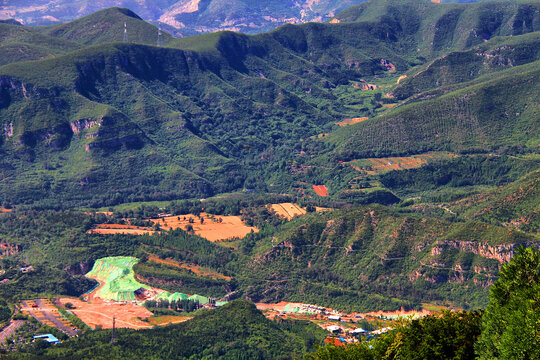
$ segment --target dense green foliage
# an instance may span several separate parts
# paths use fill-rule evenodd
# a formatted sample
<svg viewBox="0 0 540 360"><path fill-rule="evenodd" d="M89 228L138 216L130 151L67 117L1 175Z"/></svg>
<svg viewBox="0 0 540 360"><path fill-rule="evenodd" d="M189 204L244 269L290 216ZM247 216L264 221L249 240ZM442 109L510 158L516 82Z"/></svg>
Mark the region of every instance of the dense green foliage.
<svg viewBox="0 0 540 360"><path fill-rule="evenodd" d="M534 359L540 357L540 341L538 337L540 320L539 310L540 302L540 252L531 248L521 248L510 262L503 266L499 274L499 278L490 289L489 305L486 309L482 324L482 335L477 346L480 359Z"/></svg>

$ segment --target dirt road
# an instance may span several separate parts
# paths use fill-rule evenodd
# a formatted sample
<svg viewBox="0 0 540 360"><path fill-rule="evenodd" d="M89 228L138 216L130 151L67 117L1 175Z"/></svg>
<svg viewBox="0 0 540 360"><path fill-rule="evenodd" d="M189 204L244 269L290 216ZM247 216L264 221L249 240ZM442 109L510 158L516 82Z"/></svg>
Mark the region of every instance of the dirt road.
<svg viewBox="0 0 540 360"><path fill-rule="evenodd" d="M6 340L8 338L20 327L26 322L23 320L12 320L11 323L0 332L0 344L4 343Z"/></svg>

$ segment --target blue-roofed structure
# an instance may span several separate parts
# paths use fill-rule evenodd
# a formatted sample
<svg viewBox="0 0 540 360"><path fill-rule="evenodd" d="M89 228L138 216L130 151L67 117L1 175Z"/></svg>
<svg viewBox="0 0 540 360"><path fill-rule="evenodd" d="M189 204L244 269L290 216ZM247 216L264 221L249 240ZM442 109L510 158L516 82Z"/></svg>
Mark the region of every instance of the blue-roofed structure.
<svg viewBox="0 0 540 360"><path fill-rule="evenodd" d="M41 339L42 339L48 342L49 343L55 344L59 344L61 343L54 335L50 334L44 334L42 335L37 335L33 337L34 340Z"/></svg>

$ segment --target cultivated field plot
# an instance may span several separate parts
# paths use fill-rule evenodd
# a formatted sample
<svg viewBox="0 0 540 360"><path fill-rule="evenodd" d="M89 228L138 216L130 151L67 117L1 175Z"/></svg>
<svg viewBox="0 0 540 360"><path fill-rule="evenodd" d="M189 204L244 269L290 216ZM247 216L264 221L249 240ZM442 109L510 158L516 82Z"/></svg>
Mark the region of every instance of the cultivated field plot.
<svg viewBox="0 0 540 360"><path fill-rule="evenodd" d="M260 231L255 227L251 227L244 224L240 216L232 216L210 215L202 212L199 216L191 214L165 217L156 219L151 219L152 222L159 224L162 229L167 230L180 228L187 231L191 225L195 234L213 242L220 241L224 241L236 238L244 238L248 233Z"/></svg>
<svg viewBox="0 0 540 360"><path fill-rule="evenodd" d="M25 300L21 301L21 311L23 314L32 316L43 324L55 327L67 334L74 337L77 333L78 329L60 314L57 308L53 305L51 301L47 299L35 299L33 300Z"/></svg>
<svg viewBox="0 0 540 360"><path fill-rule="evenodd" d="M151 230L151 228L147 227L142 227L130 225L118 224L96 224L93 229L88 230L88 234L120 234L139 235L143 235L147 234L152 235L155 231Z"/></svg>
<svg viewBox="0 0 540 360"><path fill-rule="evenodd" d="M430 153L415 155L408 157L371 158L356 160L349 162L352 167L358 171L369 175L373 175L392 170L402 170L418 168L434 160L449 160L457 156L456 154L445 152L430 152Z"/></svg>
<svg viewBox="0 0 540 360"><path fill-rule="evenodd" d="M153 327L153 324L140 320L145 319L153 315L150 311L143 307L132 303L122 303L109 300L104 300L98 297L91 297L88 302L73 298L60 298L59 301L65 306L66 303L71 303L76 309L69 310L90 327L94 329L99 326L104 329L113 328L113 317L117 328L125 328L140 329Z"/></svg>
<svg viewBox="0 0 540 360"><path fill-rule="evenodd" d="M351 118L345 119L341 121L334 123L337 125L341 127L352 125L369 119L368 117L360 117L356 118Z"/></svg>
<svg viewBox="0 0 540 360"><path fill-rule="evenodd" d="M285 219L290 220L296 216L302 216L307 214L307 211L303 208L296 204L290 203L279 203L277 204L271 204L267 205L267 208L273 211L277 215L282 218L287 218ZM329 211L333 210L331 208L319 207L315 207L315 212Z"/></svg>
<svg viewBox="0 0 540 360"><path fill-rule="evenodd" d="M296 216L301 216L306 214L306 210L295 204L291 203L280 203L276 204L271 204L266 206L276 213L279 217L288 219L289 220Z"/></svg>

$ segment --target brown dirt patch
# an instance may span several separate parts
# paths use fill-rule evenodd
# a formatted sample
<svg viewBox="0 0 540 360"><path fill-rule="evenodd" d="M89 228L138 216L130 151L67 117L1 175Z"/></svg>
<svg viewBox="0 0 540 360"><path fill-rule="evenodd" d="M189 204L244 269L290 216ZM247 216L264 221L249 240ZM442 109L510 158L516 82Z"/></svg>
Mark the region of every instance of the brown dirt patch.
<svg viewBox="0 0 540 360"><path fill-rule="evenodd" d="M171 259L162 259L152 254L149 254L148 261L167 265L185 269L192 271L199 276L207 276L216 279L223 279L228 281L232 278L216 272L196 265L188 264L182 264L175 261Z"/></svg>
<svg viewBox="0 0 540 360"><path fill-rule="evenodd" d="M60 303L64 305L68 302L72 303L76 309L69 310L89 326L94 329L99 325L104 329L112 328L113 318L115 317L116 327L121 328L129 328L136 329L149 328L154 325L141 320L152 316L151 312L143 307L132 303L124 303L106 300L97 297L93 297L90 301L86 302L75 298L59 298Z"/></svg>
<svg viewBox="0 0 540 360"><path fill-rule="evenodd" d="M319 196L326 197L328 196L328 190L326 186L324 185L313 185L313 189Z"/></svg>
<svg viewBox="0 0 540 360"><path fill-rule="evenodd" d="M244 224L240 216L232 216L210 215L205 213L201 213L200 218L192 214L171 216L155 219L150 219L152 222L157 223L165 230L176 229L180 228L185 230L188 225L192 226L195 234L213 242L229 240L235 238L242 238L250 233L260 231L255 227L251 227ZM203 221L201 224L201 217ZM192 222L190 224L190 218Z"/></svg>
<svg viewBox="0 0 540 360"><path fill-rule="evenodd" d="M356 118L351 118L345 119L339 122L336 122L335 124L341 127L352 125L357 123L362 122L369 119L368 117L360 117Z"/></svg>

